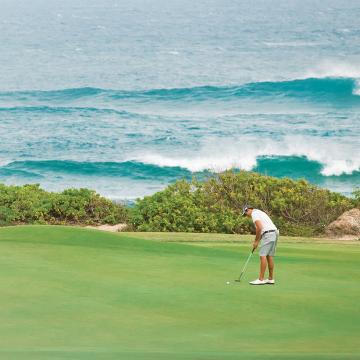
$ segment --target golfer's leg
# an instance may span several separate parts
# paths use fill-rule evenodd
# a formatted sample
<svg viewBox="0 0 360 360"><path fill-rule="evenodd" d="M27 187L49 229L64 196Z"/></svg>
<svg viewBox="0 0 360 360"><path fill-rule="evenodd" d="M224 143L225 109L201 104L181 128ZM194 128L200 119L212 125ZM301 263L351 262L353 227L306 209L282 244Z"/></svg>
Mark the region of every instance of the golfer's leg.
<svg viewBox="0 0 360 360"><path fill-rule="evenodd" d="M266 269L267 264L267 260L266 256L260 256L260 271L259 280L264 280L264 277Z"/></svg>
<svg viewBox="0 0 360 360"><path fill-rule="evenodd" d="M269 255L265 258L267 258L267 261L269 273L269 280L273 280L274 265L273 256L269 256Z"/></svg>

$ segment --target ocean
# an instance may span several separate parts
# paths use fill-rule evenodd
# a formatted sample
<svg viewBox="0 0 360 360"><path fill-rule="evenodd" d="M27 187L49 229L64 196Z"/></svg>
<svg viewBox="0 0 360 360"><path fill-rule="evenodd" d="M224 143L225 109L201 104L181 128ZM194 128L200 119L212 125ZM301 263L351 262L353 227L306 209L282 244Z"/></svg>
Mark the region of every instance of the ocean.
<svg viewBox="0 0 360 360"><path fill-rule="evenodd" d="M0 0L0 182L7 184L39 183L46 190L57 191L70 187L89 187L114 200L132 201L160 190L178 179L207 176L211 173L231 169L251 170L278 177L304 178L323 187L349 195L360 183L360 1L262 1L204 0L194 1L134 0L130 1L102 0L38 0L23 2Z"/></svg>

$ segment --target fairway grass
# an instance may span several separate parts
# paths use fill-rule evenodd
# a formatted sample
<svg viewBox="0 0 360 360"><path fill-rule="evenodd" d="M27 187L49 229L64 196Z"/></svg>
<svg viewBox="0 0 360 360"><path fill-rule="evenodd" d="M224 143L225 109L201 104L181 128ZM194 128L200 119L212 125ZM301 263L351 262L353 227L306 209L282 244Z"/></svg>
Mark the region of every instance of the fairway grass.
<svg viewBox="0 0 360 360"><path fill-rule="evenodd" d="M0 359L82 359L171 360L300 359L360 359L359 349L360 317L359 303L360 293L359 277L360 242L328 242L327 240L280 238L276 263L276 286L251 287L246 283L258 276L258 258L253 256L242 283L236 285L232 280L238 276L242 265L249 253L251 237L230 235L131 233L112 234L94 230L56 226L20 226L0 228Z"/></svg>

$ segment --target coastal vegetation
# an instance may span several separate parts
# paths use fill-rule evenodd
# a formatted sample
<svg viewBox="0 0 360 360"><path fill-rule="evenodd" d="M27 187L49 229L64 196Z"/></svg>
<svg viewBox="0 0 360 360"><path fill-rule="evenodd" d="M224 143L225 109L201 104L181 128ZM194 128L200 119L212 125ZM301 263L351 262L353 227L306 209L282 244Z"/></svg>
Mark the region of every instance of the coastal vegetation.
<svg viewBox="0 0 360 360"><path fill-rule="evenodd" d="M227 171L200 182L195 179L191 181L181 180L169 186L164 190L138 200L132 211L131 218L134 228L141 231L204 232L232 233L245 234L254 231L251 221L247 218L242 217L242 208L245 203L265 211L271 216L283 235L311 236L322 233L325 227L345 211L359 204L359 191L354 198L349 198L341 194L320 188L304 180L281 179L244 171L237 172Z"/></svg>
<svg viewBox="0 0 360 360"><path fill-rule="evenodd" d="M20 186L7 186L0 183L0 225L35 224L71 224L83 225L114 224L127 221L128 210L123 206L113 203L112 201L101 196L94 191L85 188L77 189L68 189L59 193L53 192L48 192L40 188L39 184L35 184Z"/></svg>
<svg viewBox="0 0 360 360"><path fill-rule="evenodd" d="M96 225L126 223L128 229L135 231L221 233L248 234L254 231L250 220L242 216L242 208L245 203L264 210L271 216L283 235L300 236L312 236L321 234L325 227L345 211L360 205L360 190L354 191L354 197L350 198L338 193L320 188L303 180L282 179L244 171L227 171L202 180L180 180L168 186L164 190L137 200L131 207L113 202L88 189L68 189L58 193L45 191L37 184L18 186L0 185L0 225L39 224Z"/></svg>

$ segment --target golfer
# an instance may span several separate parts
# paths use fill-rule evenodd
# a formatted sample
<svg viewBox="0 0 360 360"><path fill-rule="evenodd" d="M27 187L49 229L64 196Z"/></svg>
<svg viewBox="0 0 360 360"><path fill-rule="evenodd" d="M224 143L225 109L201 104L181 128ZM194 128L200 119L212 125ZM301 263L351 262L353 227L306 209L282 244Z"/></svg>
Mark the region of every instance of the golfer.
<svg viewBox="0 0 360 360"><path fill-rule="evenodd" d="M243 216L251 217L256 229L256 236L253 245L253 251L257 248L260 241L260 248L259 252L260 260L260 271L259 278L249 283L252 285L256 285L275 284L274 275L274 262L273 258L275 255L276 247L279 234L278 230L268 215L262 211L248 206L244 206L243 211ZM268 266L269 277L264 280L265 272Z"/></svg>

